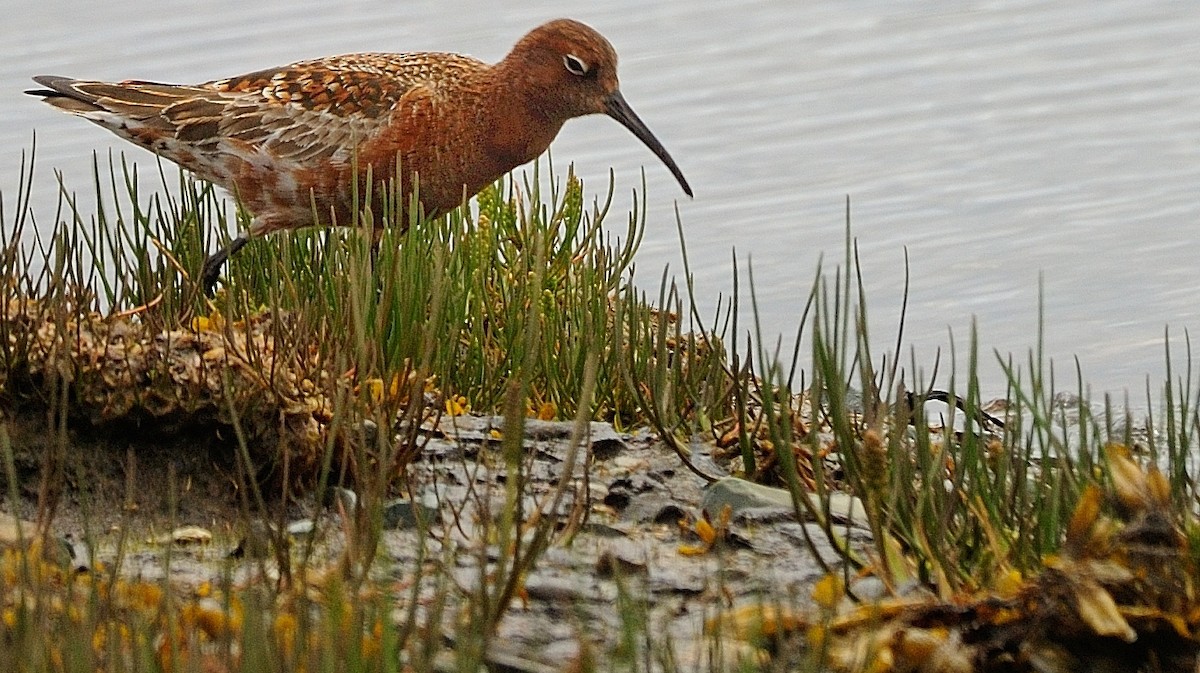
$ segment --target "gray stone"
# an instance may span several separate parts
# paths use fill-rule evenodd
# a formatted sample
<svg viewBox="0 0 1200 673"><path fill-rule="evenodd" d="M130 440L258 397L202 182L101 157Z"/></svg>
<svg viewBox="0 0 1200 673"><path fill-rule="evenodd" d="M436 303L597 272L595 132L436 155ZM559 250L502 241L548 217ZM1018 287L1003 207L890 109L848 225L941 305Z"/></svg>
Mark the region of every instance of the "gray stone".
<svg viewBox="0 0 1200 673"><path fill-rule="evenodd" d="M765 486L735 477L727 477L711 483L705 491L701 506L710 519L718 517L723 508L728 505L735 517L748 510L776 510L783 509L794 511L791 493L787 490ZM851 521L860 525L866 525L865 510L857 498L844 493L834 492L828 494L830 515L836 521L842 522ZM809 497L814 509L821 510L823 506L815 494L809 493ZM800 507L801 515L807 517L805 508Z"/></svg>
<svg viewBox="0 0 1200 673"><path fill-rule="evenodd" d="M301 519L288 524L286 531L289 536L293 538L306 538L311 536L315 533L316 527L315 522L311 519Z"/></svg>
<svg viewBox="0 0 1200 673"><path fill-rule="evenodd" d="M442 416L435 429L449 439L466 442L484 442L495 443L499 441L492 435L493 431L503 431L505 423L504 416L485 416L462 415L458 416ZM608 422L590 422L587 428L585 440L596 454L612 455L626 448L625 435L617 432ZM546 421L535 419L525 419L523 431L525 441L559 442L570 438L575 429L575 423L570 421Z"/></svg>
<svg viewBox="0 0 1200 673"><path fill-rule="evenodd" d="M382 508L382 526L384 530L397 529L412 529L421 526L428 526L439 520L440 512L436 496L428 492L421 499L419 503L415 503L411 500L404 498L399 498L387 501Z"/></svg>

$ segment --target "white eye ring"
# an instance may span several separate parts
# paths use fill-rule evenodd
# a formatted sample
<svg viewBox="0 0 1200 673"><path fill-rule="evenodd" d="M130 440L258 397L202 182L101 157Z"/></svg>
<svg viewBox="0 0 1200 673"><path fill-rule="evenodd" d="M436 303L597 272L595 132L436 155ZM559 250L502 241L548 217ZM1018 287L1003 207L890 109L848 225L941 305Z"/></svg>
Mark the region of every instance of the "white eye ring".
<svg viewBox="0 0 1200 673"><path fill-rule="evenodd" d="M585 62L581 59L572 54L566 54L563 59L564 64L567 70L573 74L579 76L587 75L589 68Z"/></svg>

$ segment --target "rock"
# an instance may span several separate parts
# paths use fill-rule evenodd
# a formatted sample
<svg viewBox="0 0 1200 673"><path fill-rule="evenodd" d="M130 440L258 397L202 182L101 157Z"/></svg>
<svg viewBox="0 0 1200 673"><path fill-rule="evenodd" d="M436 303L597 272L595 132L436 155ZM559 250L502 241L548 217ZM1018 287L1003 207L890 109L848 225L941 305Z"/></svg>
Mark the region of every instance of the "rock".
<svg viewBox="0 0 1200 673"><path fill-rule="evenodd" d="M681 521L688 519L688 513L681 507L673 503L668 503L655 512L651 520L656 524L677 524Z"/></svg>
<svg viewBox="0 0 1200 673"><path fill-rule="evenodd" d="M553 603L571 605L594 599L585 587L585 581L581 579L550 576L540 573L535 573L527 578L524 584L525 593L531 601L547 601Z"/></svg>
<svg viewBox="0 0 1200 673"><path fill-rule="evenodd" d="M601 578L615 578L628 577L636 575L645 576L649 575L649 561L647 549L643 546L621 541L613 541L606 545L597 560L595 570Z"/></svg>
<svg viewBox="0 0 1200 673"><path fill-rule="evenodd" d="M177 528L169 533L160 536L150 541L151 543L159 545L173 544L181 546L200 545L206 545L212 542L212 533L204 528L196 526L186 526Z"/></svg>
<svg viewBox="0 0 1200 673"><path fill-rule="evenodd" d="M460 442L493 442L500 441L505 423L504 416L477 416L466 414L455 416L442 416L433 430ZM588 424L585 440L598 460L602 460L626 449L625 436L615 430L610 423L592 422ZM524 422L524 440L538 442L560 442L571 437L576 425L571 421L546 421L527 418Z"/></svg>
<svg viewBox="0 0 1200 673"><path fill-rule="evenodd" d="M412 529L420 527L426 527L440 520L440 511L436 495L427 492L421 499L420 504L414 504L411 500L404 498L398 498L385 502L382 508L382 526L384 530L401 529Z"/></svg>
<svg viewBox="0 0 1200 673"><path fill-rule="evenodd" d="M334 486L328 489L323 504L336 510L340 508L345 515L353 517L358 505L358 497L355 491L346 488Z"/></svg>
<svg viewBox="0 0 1200 673"><path fill-rule="evenodd" d="M743 524L769 524L795 521L795 513L793 508L772 506L773 507L748 507L738 512L732 516L732 522Z"/></svg>
<svg viewBox="0 0 1200 673"><path fill-rule="evenodd" d="M602 502L618 510L622 510L628 507L636 496L662 488L662 483L641 474L631 474L616 479L608 485L607 493Z"/></svg>
<svg viewBox="0 0 1200 673"><path fill-rule="evenodd" d="M706 490L700 506L709 517L715 519L725 507L729 506L735 516L748 509L794 509L791 494L786 490L764 486L737 477L727 477L711 483Z"/></svg>
<svg viewBox="0 0 1200 673"><path fill-rule="evenodd" d="M304 538L311 537L316 531L316 523L311 519L301 519L290 523L286 528L287 535L292 538Z"/></svg>
<svg viewBox="0 0 1200 673"><path fill-rule="evenodd" d="M697 596L702 594L709 588L712 575L712 567L684 561L675 564L671 567L659 566L650 568L647 587L652 594L673 594L691 596Z"/></svg>
<svg viewBox="0 0 1200 673"><path fill-rule="evenodd" d="M580 532L590 534L602 538L624 538L629 536L628 531L603 523L589 521L584 523L580 528Z"/></svg>
<svg viewBox="0 0 1200 673"><path fill-rule="evenodd" d="M611 469L614 473L620 473L633 476L643 476L650 468L650 462L646 458L635 456L620 455L610 459Z"/></svg>
<svg viewBox="0 0 1200 673"><path fill-rule="evenodd" d="M794 513L791 493L787 490L765 486L734 477L727 477L711 483L705 491L701 506L710 519L716 519L727 504L735 517L749 510L785 510ZM858 498L839 492L828 493L830 515L838 522L851 522L866 525L865 510ZM823 506L815 494L808 494L814 509L820 510ZM807 518L805 509L801 507L801 513ZM755 511L754 516L761 516L762 512Z"/></svg>
<svg viewBox="0 0 1200 673"><path fill-rule="evenodd" d="M361 438L365 446L373 446L378 440L378 425L373 419L363 419L360 425Z"/></svg>
<svg viewBox="0 0 1200 673"><path fill-rule="evenodd" d="M253 520L248 523L244 535L235 548L228 554L229 558L239 559L244 558L257 560L267 558L270 554L272 545L277 535L274 528L269 524L260 520Z"/></svg>
<svg viewBox="0 0 1200 673"><path fill-rule="evenodd" d="M0 546L6 547L27 546L37 531L37 526L35 522L23 520L11 514L0 514Z"/></svg>
<svg viewBox="0 0 1200 673"><path fill-rule="evenodd" d="M885 583L877 577L864 577L854 582L853 589L855 597L863 601L870 602L876 602L881 601L888 597L890 593Z"/></svg>

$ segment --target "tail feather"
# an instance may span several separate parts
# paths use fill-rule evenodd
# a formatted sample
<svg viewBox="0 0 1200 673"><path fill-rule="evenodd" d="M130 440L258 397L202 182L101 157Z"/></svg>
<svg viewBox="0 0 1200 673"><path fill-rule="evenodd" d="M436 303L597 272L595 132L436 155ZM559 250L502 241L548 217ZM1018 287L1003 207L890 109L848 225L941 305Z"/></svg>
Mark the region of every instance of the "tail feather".
<svg viewBox="0 0 1200 673"><path fill-rule="evenodd" d="M102 110L100 106L96 105L94 99L90 100L73 87L79 80L61 76L42 75L33 78L35 82L49 88L26 90L25 94L42 97L49 104L55 107L71 113L80 114Z"/></svg>
<svg viewBox="0 0 1200 673"><path fill-rule="evenodd" d="M357 139L366 137L388 122L389 115L349 115L340 121L325 108L309 109L302 104L286 100L267 99L258 91L224 91L215 84L175 85L141 81L105 82L46 75L32 78L44 88L27 91L53 107L85 119L218 183L237 170L257 170L264 162L309 163L340 154L348 155Z"/></svg>
<svg viewBox="0 0 1200 673"><path fill-rule="evenodd" d="M24 92L30 95L50 97L61 96L66 96L71 97L71 87L77 80L68 77L49 75L42 75L33 77L34 81L48 88L41 90L28 90Z"/></svg>
<svg viewBox="0 0 1200 673"><path fill-rule="evenodd" d="M169 106L198 93L196 88L149 82L132 82L112 83L74 79L60 76L37 76L32 79L48 88L25 91L28 95L40 96L49 104L72 113L108 112L131 119L144 120L158 115Z"/></svg>

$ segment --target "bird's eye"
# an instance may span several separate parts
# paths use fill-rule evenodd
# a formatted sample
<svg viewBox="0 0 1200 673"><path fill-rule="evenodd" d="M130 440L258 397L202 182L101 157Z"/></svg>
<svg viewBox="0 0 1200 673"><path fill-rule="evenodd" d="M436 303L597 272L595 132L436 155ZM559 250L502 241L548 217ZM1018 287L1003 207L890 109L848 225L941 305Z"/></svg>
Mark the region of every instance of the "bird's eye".
<svg viewBox="0 0 1200 673"><path fill-rule="evenodd" d="M589 70L588 65L582 60L572 54L568 54L564 56L564 64L567 70L573 74L579 76L583 76L587 74Z"/></svg>

